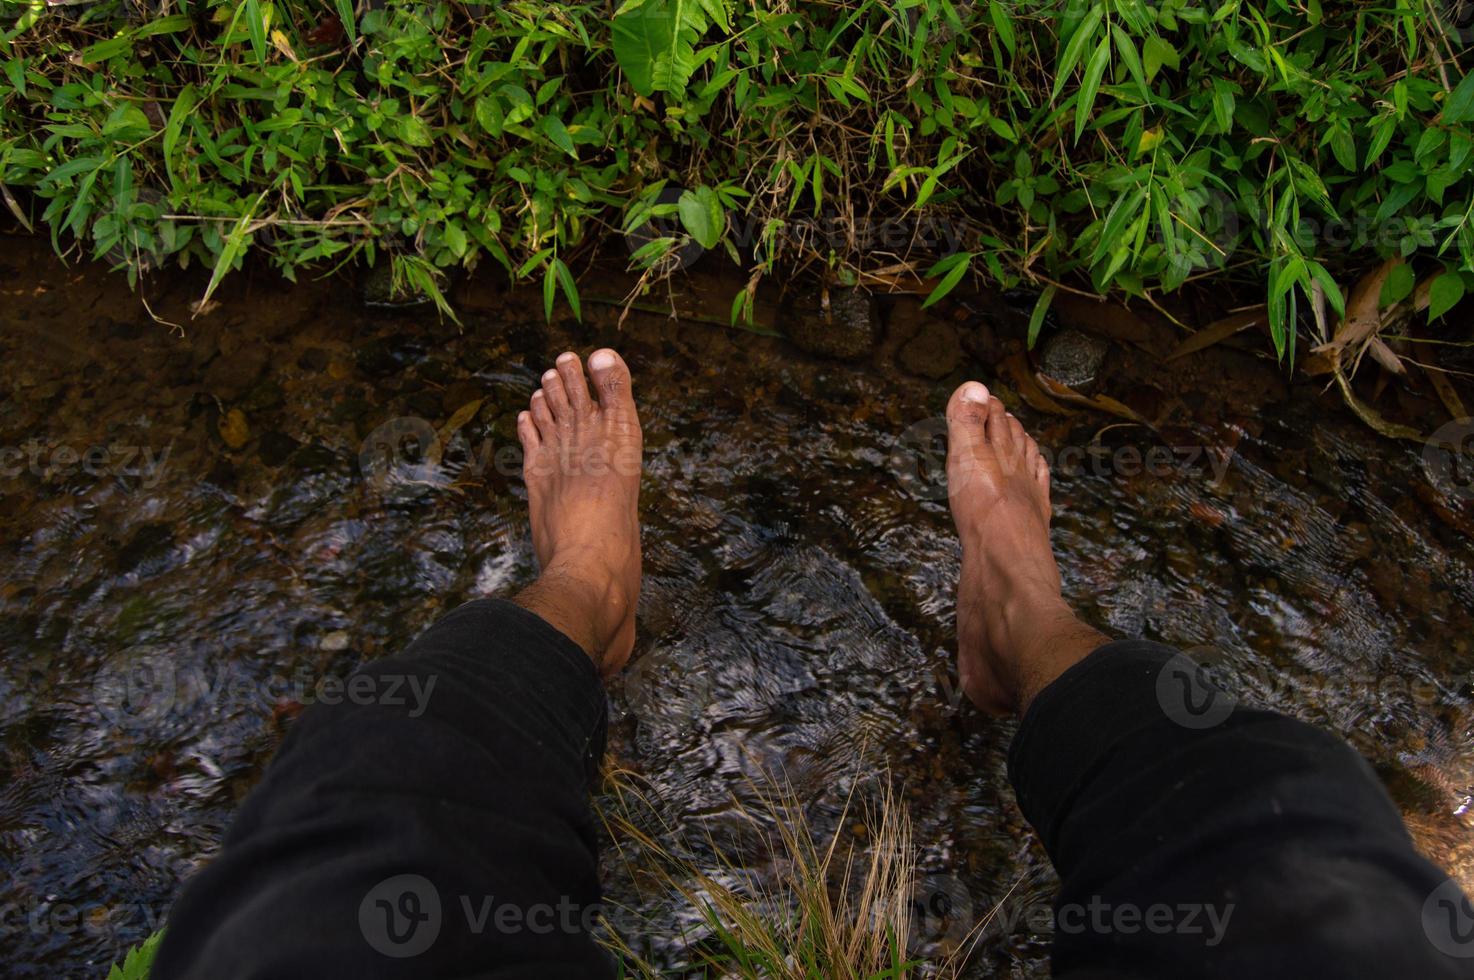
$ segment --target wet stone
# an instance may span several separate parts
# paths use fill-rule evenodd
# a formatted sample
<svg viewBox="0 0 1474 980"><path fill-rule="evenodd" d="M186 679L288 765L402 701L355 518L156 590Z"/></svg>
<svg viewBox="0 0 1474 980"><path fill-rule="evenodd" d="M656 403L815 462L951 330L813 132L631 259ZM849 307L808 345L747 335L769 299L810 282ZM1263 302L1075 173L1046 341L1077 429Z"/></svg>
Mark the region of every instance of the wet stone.
<svg viewBox="0 0 1474 980"><path fill-rule="evenodd" d="M908 373L932 380L939 380L952 374L960 364L962 353L956 332L951 325L936 320L923 325L919 332L902 346L898 354L899 363Z"/></svg>
<svg viewBox="0 0 1474 980"><path fill-rule="evenodd" d="M450 385L445 391L441 400L441 406L445 414L449 415L464 406L472 402L484 399L486 394L481 385L470 381L462 381Z"/></svg>
<svg viewBox="0 0 1474 980"><path fill-rule="evenodd" d="M789 339L802 350L815 355L848 360L860 358L870 353L876 343L878 312L874 297L866 291L855 287L830 287L828 309L824 310L821 291L817 288L805 289L794 298L787 312L785 327Z"/></svg>
<svg viewBox="0 0 1474 980"><path fill-rule="evenodd" d="M358 347L355 351L355 360L359 370L372 379L395 373L400 366L389 345L381 340L372 340Z"/></svg>
<svg viewBox="0 0 1474 980"><path fill-rule="evenodd" d="M1050 335L1044 345L1041 355L1041 365L1043 372L1058 381L1073 388L1082 389L1092 384L1098 376L1108 351L1108 343L1104 340L1067 327Z"/></svg>
<svg viewBox="0 0 1474 980"><path fill-rule="evenodd" d="M256 344L247 344L234 351L220 354L207 368L202 383L208 391L224 401L233 400L245 394L261 376L267 367L269 356L266 347Z"/></svg>
<svg viewBox="0 0 1474 980"><path fill-rule="evenodd" d="M321 372L327 368L330 360L328 353L320 348L309 348L302 353L298 360L298 366L308 371Z"/></svg>
<svg viewBox="0 0 1474 980"><path fill-rule="evenodd" d="M270 467L278 467L285 463L301 445L298 441L283 433L274 431L262 434L258 448L258 454L263 464Z"/></svg>

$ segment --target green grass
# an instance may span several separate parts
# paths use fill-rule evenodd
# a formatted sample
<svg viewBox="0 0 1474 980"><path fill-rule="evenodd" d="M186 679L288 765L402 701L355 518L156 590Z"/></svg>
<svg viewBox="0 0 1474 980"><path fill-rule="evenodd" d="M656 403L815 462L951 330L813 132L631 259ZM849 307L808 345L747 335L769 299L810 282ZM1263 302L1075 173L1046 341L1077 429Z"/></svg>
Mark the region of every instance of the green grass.
<svg viewBox="0 0 1474 980"><path fill-rule="evenodd" d="M666 221L633 260L649 282L670 273L666 254L689 239L738 261L752 281L733 301L733 317L746 314L761 277L805 267L842 282L923 284L935 298L975 275L995 285L1159 297L1194 279L1252 289L1267 303L1275 350L1290 356L1312 296L1339 310L1348 284L1380 258L1408 259L1382 298L1392 306L1426 283L1430 318L1440 315L1474 282L1473 55L1442 0L1229 0L1204 6L1173 0L1151 5L1123 0L828 0L628 0L616 3L198 0L153 16L154 0L106 0L82 8L9 0L0 13L0 187L17 218L49 232L58 249L103 257L131 271L198 262L216 270L211 286L255 252L289 275L389 253L400 280L434 291L440 270L492 262L578 312L577 278L599 248L655 216ZM885 222L945 231L926 240L864 241Z"/></svg>

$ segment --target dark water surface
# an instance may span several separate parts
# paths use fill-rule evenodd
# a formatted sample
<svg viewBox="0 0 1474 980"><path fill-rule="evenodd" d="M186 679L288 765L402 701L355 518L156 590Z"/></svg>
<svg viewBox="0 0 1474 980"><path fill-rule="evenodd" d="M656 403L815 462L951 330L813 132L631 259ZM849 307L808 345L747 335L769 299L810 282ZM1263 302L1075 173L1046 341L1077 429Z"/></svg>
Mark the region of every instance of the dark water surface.
<svg viewBox="0 0 1474 980"><path fill-rule="evenodd" d="M1004 760L1013 728L958 705L950 684L957 549L944 499L897 448L897 435L938 415L948 392L965 375L1015 397L1007 374L993 366L1006 341L971 344L961 367L935 382L893 365L893 341L862 366L814 360L780 340L637 313L618 329L613 308L590 302L588 324L543 325L539 298L462 290L463 332L422 310L369 316L342 282L305 283L299 288L265 277L222 289L220 309L190 324L185 304L201 293L191 275L151 284L143 297L184 336L151 322L122 280L98 268L64 269L37 244L6 240L0 311L0 885L5 972L14 976L97 976L120 950L151 933L182 881L207 859L301 705L322 679L398 649L446 609L480 594L506 594L534 577L513 425L541 370L564 349L615 343L635 372L648 450L640 636L630 673L611 685L611 755L646 783L650 829L678 826L691 839L720 839L760 875L782 874L782 866L745 837L735 801L780 771L818 829L832 831L846 795L885 768L908 807L922 874L917 949L954 945L973 921L1004 900L973 962L976 976L1046 976L1049 864L1033 841L1007 787ZM1067 465L1055 477L1055 541L1068 595L1091 620L1195 650L1250 697L1350 738L1384 775L1418 834L1420 845L1463 877L1474 880L1470 803L1474 553L1469 508L1429 482L1416 447L1390 444L1362 427L1314 385L1287 387L1269 362L1240 350L1212 351L1167 368L1128 347L1110 360L1102 388L1159 424L1151 430L1085 411L1069 416L1019 415ZM605 869L635 944L670 965L690 920L636 887L616 854ZM991 330L975 318L948 321L948 336ZM867 830L853 814L837 829L863 844ZM925 444L934 429L912 428L901 449Z"/></svg>

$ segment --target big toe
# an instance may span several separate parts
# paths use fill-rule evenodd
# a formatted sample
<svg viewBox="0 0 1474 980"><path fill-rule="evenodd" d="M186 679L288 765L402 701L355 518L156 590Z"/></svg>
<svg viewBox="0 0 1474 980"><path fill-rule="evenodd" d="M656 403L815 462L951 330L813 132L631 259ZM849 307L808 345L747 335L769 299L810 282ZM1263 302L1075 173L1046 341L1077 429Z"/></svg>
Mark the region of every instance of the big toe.
<svg viewBox="0 0 1474 980"><path fill-rule="evenodd" d="M634 417L635 408L631 388L631 377L629 369L621 356L612 349L604 348L591 353L588 365L598 397L600 408L616 417Z"/></svg>
<svg viewBox="0 0 1474 980"><path fill-rule="evenodd" d="M990 401L994 400L987 388L979 382L969 380L955 390L948 402L946 412L949 452L971 449L986 442L985 424Z"/></svg>

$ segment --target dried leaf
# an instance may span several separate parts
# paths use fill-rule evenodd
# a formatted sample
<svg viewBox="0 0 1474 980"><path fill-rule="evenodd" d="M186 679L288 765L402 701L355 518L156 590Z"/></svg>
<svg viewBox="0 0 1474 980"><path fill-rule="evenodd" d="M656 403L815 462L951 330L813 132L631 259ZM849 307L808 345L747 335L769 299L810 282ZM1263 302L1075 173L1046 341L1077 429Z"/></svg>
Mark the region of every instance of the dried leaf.
<svg viewBox="0 0 1474 980"><path fill-rule="evenodd" d="M1367 343L1367 349L1374 359L1386 369L1395 375L1404 376L1406 372L1406 368L1400 357L1377 336L1372 336Z"/></svg>
<svg viewBox="0 0 1474 980"><path fill-rule="evenodd" d="M1164 359L1169 362L1200 350L1208 348L1249 327L1267 323L1267 306L1260 306L1225 317L1196 332L1185 340Z"/></svg>
<svg viewBox="0 0 1474 980"><path fill-rule="evenodd" d="M439 433L439 437L442 443L447 443L453 435L473 418L483 403L484 399L475 399L455 411Z"/></svg>
<svg viewBox="0 0 1474 980"><path fill-rule="evenodd" d="M1349 408L1369 426L1384 436L1421 443L1426 442L1426 437L1413 428L1389 421L1374 409L1359 400L1355 395L1338 362L1334 370L1335 379Z"/></svg>
<svg viewBox="0 0 1474 980"><path fill-rule="evenodd" d="M1317 352L1334 350L1339 354L1338 365L1351 364L1353 372L1370 341L1383 326L1379 305L1383 285L1395 269L1402 265L1402 258L1392 258L1387 260L1359 280L1352 289L1346 305L1346 315L1330 341L1316 348ZM1379 349L1372 349L1373 357L1385 366L1397 356L1384 345ZM1398 374L1402 371L1390 368Z"/></svg>
<svg viewBox="0 0 1474 980"><path fill-rule="evenodd" d="M1025 354L1016 353L1005 360L1004 365L1013 379L1023 400L1036 410L1054 414L1067 416L1074 413L1053 399L1041 388L1028 364Z"/></svg>
<svg viewBox="0 0 1474 980"><path fill-rule="evenodd" d="M1453 419L1467 418L1469 414L1445 371L1436 363L1437 351L1436 345L1423 341L1415 341L1414 343L1420 359L1419 365L1427 376L1440 400Z"/></svg>
<svg viewBox="0 0 1474 980"><path fill-rule="evenodd" d="M1155 429L1151 423L1139 414L1119 401L1104 395L1090 396L1084 395L1051 377L1041 372L1036 372L1035 377L1039 384L1050 397L1106 413Z"/></svg>

